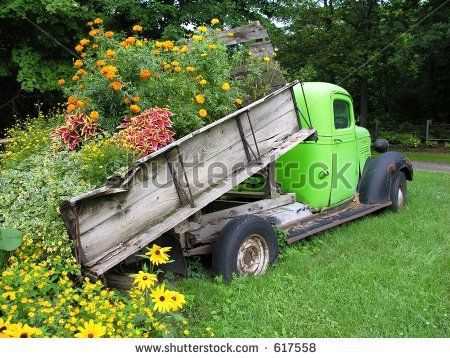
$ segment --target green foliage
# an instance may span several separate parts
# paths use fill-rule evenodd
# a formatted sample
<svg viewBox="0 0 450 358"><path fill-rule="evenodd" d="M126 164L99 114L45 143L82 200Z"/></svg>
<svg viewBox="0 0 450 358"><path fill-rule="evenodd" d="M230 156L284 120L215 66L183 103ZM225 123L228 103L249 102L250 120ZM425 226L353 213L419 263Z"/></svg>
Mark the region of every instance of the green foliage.
<svg viewBox="0 0 450 358"><path fill-rule="evenodd" d="M425 144L426 146L431 147L436 147L438 146L438 142L437 141L429 140L431 141L426 141Z"/></svg>
<svg viewBox="0 0 450 358"><path fill-rule="evenodd" d="M82 62L76 62L79 80L64 87L64 91L67 96L74 96L83 102L83 110L90 111L94 110L100 113L100 125L112 133L122 121L125 115L132 115L153 107L169 108L175 115L172 119L175 132L180 137L235 110L237 106L235 100L243 95L231 77L231 65L224 45L218 41L214 29L204 29L205 33L197 31L189 43L183 40L177 42L168 40L147 42L137 33L127 38L117 35L107 38L104 34L106 30L100 27L100 33L90 38L91 43L80 51L86 51L87 55ZM98 48L92 49L94 42ZM99 65L98 60L105 61Z"/></svg>
<svg viewBox="0 0 450 358"><path fill-rule="evenodd" d="M97 187L104 183L105 179L114 174L123 175L138 157L138 153L132 151L124 147L113 138L96 141L92 141L83 146L82 149L74 154L75 164L78 167L83 179Z"/></svg>
<svg viewBox="0 0 450 358"><path fill-rule="evenodd" d="M237 51L234 56L234 67L243 73L238 73L238 85L246 94L246 100L250 102L254 101L272 92L274 83L281 78L283 73L278 62L271 59L273 55L262 58L255 57L252 53L243 49Z"/></svg>
<svg viewBox="0 0 450 358"><path fill-rule="evenodd" d="M0 229L0 250L7 251L12 251L16 249L21 245L23 237L23 233L21 231L11 228L3 228L5 229Z"/></svg>
<svg viewBox="0 0 450 358"><path fill-rule="evenodd" d="M380 132L379 137L382 138L386 139L390 144L394 144L399 145L406 147L418 147L421 143L420 139L416 136L412 134L406 134L402 133L390 132L384 131L386 132Z"/></svg>

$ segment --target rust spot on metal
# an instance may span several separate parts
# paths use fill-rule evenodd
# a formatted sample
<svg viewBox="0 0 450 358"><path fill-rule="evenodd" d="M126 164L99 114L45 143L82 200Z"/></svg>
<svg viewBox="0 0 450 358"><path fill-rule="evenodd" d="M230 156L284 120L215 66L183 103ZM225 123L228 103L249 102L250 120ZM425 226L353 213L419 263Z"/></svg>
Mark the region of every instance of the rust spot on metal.
<svg viewBox="0 0 450 358"><path fill-rule="evenodd" d="M391 163L388 168L388 172L390 173L397 170L397 168L395 164L396 163Z"/></svg>

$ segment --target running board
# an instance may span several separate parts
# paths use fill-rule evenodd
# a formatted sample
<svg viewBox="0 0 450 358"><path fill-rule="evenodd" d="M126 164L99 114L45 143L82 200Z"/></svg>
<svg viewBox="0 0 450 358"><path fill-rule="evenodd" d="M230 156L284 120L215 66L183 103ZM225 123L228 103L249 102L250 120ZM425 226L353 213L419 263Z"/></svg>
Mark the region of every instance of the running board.
<svg viewBox="0 0 450 358"><path fill-rule="evenodd" d="M390 201L380 204L370 205L360 204L356 206L350 205L338 211L333 210L315 214L287 228L289 236L286 242L290 244L315 234L350 221L364 216L387 207L392 204Z"/></svg>

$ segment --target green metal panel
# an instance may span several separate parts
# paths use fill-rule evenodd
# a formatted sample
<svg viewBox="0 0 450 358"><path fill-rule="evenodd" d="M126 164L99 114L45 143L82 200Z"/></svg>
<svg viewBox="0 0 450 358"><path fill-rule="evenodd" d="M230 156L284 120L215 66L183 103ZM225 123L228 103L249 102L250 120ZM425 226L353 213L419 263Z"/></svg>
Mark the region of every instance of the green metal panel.
<svg viewBox="0 0 450 358"><path fill-rule="evenodd" d="M355 126L355 131L357 143L359 161L359 171L361 175L365 165L367 159L371 157L371 139L369 131L365 127Z"/></svg>
<svg viewBox="0 0 450 358"><path fill-rule="evenodd" d="M281 184L283 193L295 193L297 201L307 204L314 209L319 210L328 206L329 202L331 186L331 173L332 165L331 150L332 148L331 137L319 137L318 142L303 142L276 160L276 179Z"/></svg>
<svg viewBox="0 0 450 358"><path fill-rule="evenodd" d="M316 210L323 210L351 197L355 192L358 179L358 155L356 141L353 109L351 98L346 90L336 85L320 82L308 82L303 84L303 91L301 84L296 85L293 89L296 102L300 112L301 127L314 127L317 132L317 142L310 141L302 143L278 159L276 163L277 171L277 181L281 183L283 192L295 192L298 201L306 203ZM351 120L349 128L336 130L334 126L333 105L333 97L348 101ZM332 189L333 180L333 157L334 159L335 178L348 161L350 168L346 178L350 184L337 183Z"/></svg>
<svg viewBox="0 0 450 358"><path fill-rule="evenodd" d="M332 161L333 163L330 207L350 199L355 194L359 176L358 156L357 149L355 131L355 122L351 97L348 95L340 93L332 93L330 99L330 106L332 109L332 115L330 119L332 123L333 144L332 153Z"/></svg>

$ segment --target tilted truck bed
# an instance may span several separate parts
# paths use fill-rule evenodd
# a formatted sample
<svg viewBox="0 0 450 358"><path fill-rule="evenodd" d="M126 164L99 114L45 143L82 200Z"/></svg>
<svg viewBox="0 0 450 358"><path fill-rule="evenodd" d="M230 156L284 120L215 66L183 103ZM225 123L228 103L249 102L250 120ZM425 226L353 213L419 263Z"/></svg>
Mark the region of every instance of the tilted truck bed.
<svg viewBox="0 0 450 358"><path fill-rule="evenodd" d="M227 192L235 186L259 171L314 133L314 129L300 129L298 115L293 96L292 87L297 83L291 83L267 96L207 126L196 131L137 161L123 178L111 177L103 187L70 199L61 203L61 211L70 236L76 241L75 255L83 266L98 275L103 273L138 251Z"/></svg>

